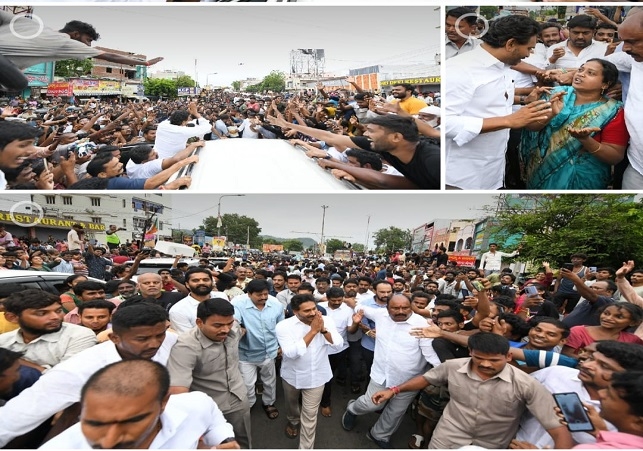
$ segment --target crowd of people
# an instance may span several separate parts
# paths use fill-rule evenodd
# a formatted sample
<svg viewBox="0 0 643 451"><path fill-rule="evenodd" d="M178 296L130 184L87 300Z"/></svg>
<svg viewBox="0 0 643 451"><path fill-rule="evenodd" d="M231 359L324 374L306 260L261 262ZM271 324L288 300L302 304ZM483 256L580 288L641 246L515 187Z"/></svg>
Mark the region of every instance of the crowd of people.
<svg viewBox="0 0 643 451"><path fill-rule="evenodd" d="M618 269L586 266L588 256L577 252L559 269L544 261L529 274L514 274L502 259L518 256L521 248L505 253L493 242L477 267L459 267L443 249L358 256L345 260L247 252L241 259L232 254L225 263L212 264L213 250L206 247L197 264L189 265L177 255L171 268L137 274L140 261L157 257L155 250L111 243L90 245L77 226L59 243L26 242L3 235L3 270L21 269L70 271L65 290L55 294L14 283L1 285L0 362L0 416L12 420L0 422L0 446L59 448L234 448L271 447L269 436L253 439L250 409L257 403L271 421L281 417L276 401L283 393L284 432L306 450L322 444L316 437L317 418L338 412L343 430L352 431L365 413L381 413L366 436L381 448L395 448L392 437L402 422L413 422L418 430L407 440L410 448L452 448L472 445L487 448L574 447L642 447L641 410L643 376L643 273L631 260ZM577 393L590 426L579 432L559 410L552 394ZM344 385L356 396L345 406L331 405L334 385Z"/></svg>
<svg viewBox="0 0 643 451"><path fill-rule="evenodd" d="M639 7L585 8L564 22L554 18L542 23L518 12L512 14L507 7L487 24L478 20L467 7L454 8L446 13L446 58L448 89L445 95L446 121L446 186L456 189L577 189L640 189L643 185L642 144L637 126L640 107L640 67L643 57L639 47L642 24Z"/></svg>
<svg viewBox="0 0 643 451"><path fill-rule="evenodd" d="M204 146L207 140L238 138L247 139L282 139L301 146L308 156L332 172L335 177L358 183L368 189L440 189L440 92L418 92L415 86L403 83L393 86L389 93L364 91L348 76L348 88L326 92L323 84L296 92L266 92L259 95L226 91L203 91L199 97L134 102L130 99L102 97L81 102L78 98L13 98L0 110L0 187L13 189L178 189L189 187L192 181L189 175L173 176L183 168L199 161L194 149ZM92 25L72 20L61 31L47 30L38 36L38 42L19 40L0 44L1 64L7 71L0 79L0 84L11 86L18 75L8 69L23 69L36 62L68 58L79 59L90 57L132 65L153 65L163 58L141 61L93 49L90 44L100 37ZM21 33L28 34L35 21L23 18L16 21ZM11 14L0 12L0 32L12 25ZM53 49L46 47L59 40L66 46Z"/></svg>

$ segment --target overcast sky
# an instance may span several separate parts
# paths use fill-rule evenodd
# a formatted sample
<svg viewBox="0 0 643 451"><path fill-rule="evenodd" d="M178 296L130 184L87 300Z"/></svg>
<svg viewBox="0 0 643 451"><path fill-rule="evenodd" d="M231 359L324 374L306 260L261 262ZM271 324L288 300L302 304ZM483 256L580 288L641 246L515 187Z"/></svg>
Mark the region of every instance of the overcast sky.
<svg viewBox="0 0 643 451"><path fill-rule="evenodd" d="M162 55L165 60L150 68L150 72L165 70L181 70L195 78L195 67L201 84L228 85L233 81L250 77L263 77L273 70L280 70L288 73L290 69L290 51L299 48L314 48L325 49L327 71L348 74L348 69L378 64L409 64L413 63L434 64L434 55L440 51L440 7L410 5L404 8L383 6L321 7L312 3L229 5L211 3L126 5L108 4L97 2L96 6L83 7L59 6L53 7L34 2L34 14L40 17L47 27L58 30L71 20L80 20L93 24L102 37L94 45L143 54L149 59Z"/></svg>
<svg viewBox="0 0 643 451"><path fill-rule="evenodd" d="M324 209L321 205L326 205L324 234L327 239L334 237L356 243L364 243L368 226L369 235L378 230L392 226L411 230L435 219L475 219L484 216L483 206L495 204L495 196L490 194L472 194L450 193L446 194L408 193L391 194L371 193L309 195L287 194L276 195L268 194L248 194L243 197L225 197L221 199L221 215L235 213L256 219L262 229L261 234L284 238L307 237L319 240ZM187 228L197 228L208 215L216 217L219 194L175 194L163 193L172 196L174 227ZM374 245L371 239L368 244Z"/></svg>

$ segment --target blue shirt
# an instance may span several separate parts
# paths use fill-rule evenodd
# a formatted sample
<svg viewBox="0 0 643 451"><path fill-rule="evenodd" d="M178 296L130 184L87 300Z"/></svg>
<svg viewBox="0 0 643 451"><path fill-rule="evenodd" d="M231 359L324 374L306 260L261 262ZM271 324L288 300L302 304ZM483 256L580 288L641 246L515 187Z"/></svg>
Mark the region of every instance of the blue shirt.
<svg viewBox="0 0 643 451"><path fill-rule="evenodd" d="M375 339L364 334L363 333L361 341L361 345L368 350L374 351L375 345ZM377 308L386 308L388 305L381 305L376 302L374 298L359 303L356 309L358 312L361 306ZM376 329L376 325L375 322L364 317L362 320L362 323L367 325L371 329Z"/></svg>
<svg viewBox="0 0 643 451"><path fill-rule="evenodd" d="M272 296L269 296L263 309L259 310L254 304L247 294L237 297L232 301L235 311L235 318L246 331L245 335L241 339L239 343L239 360L249 362L261 362L269 358L274 359L277 355L278 345L275 328L277 323L284 319L284 309L282 303Z"/></svg>
<svg viewBox="0 0 643 451"><path fill-rule="evenodd" d="M123 177L113 177L108 180L107 189L118 190L143 190L145 183L147 179L138 178L132 179L127 178Z"/></svg>

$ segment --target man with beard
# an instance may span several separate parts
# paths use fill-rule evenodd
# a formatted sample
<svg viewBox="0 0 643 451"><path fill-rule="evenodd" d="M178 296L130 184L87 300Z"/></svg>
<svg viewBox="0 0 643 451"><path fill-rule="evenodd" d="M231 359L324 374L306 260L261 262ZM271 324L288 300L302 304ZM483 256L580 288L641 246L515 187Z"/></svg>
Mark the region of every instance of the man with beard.
<svg viewBox="0 0 643 451"><path fill-rule="evenodd" d="M215 297L219 297L228 300L228 298L225 294L217 292L216 296L212 293L213 285L213 280L211 272L207 269L203 268L194 267L185 272L185 285L191 293L171 307L169 311L169 315L172 329L179 333L187 331L195 327L197 318L196 314L198 305L202 302Z"/></svg>
<svg viewBox="0 0 643 451"><path fill-rule="evenodd" d="M374 294L371 290L371 287L374 281L370 277L364 276L358 277L357 292L354 297L358 303L367 299L372 298ZM350 295L346 297L351 297Z"/></svg>
<svg viewBox="0 0 643 451"><path fill-rule="evenodd" d="M593 343L585 348L590 353L589 358L580 362L579 369L562 366L552 366L530 374L552 393L577 393L583 403L593 406L595 410L600 411L600 398L599 391L605 389L609 386L613 373L625 371L643 371L643 347L610 340ZM521 421L520 428L516 437L516 441L532 444L539 448L553 447L553 441L538 422L532 415L524 415ZM575 442L581 444L592 444L597 442L595 436L584 432L573 432L572 436ZM608 423L608 430L615 431L615 427Z"/></svg>
<svg viewBox="0 0 643 451"><path fill-rule="evenodd" d="M234 317L235 309L227 299L205 299L201 300L196 308L195 317L196 327L181 334L171 352L167 366L171 377L171 394L177 394L198 391L204 392L214 400L226 419L233 427L237 441L242 448L251 449L250 408L248 401L247 390L239 366L239 343L243 333ZM190 283L201 284L195 287L190 287L191 293L207 285L205 279L199 280L201 273L187 271L194 280Z"/></svg>
<svg viewBox="0 0 643 451"><path fill-rule="evenodd" d="M424 101L413 96L414 91L415 89L413 85L407 84L398 84L393 86L391 93L395 99L392 103L398 103L401 109L411 115L417 115L420 110L428 106Z"/></svg>
<svg viewBox="0 0 643 451"><path fill-rule="evenodd" d="M325 141L328 145L352 148L359 148L376 152L387 162L403 175L402 177L383 173L366 168L354 167L346 163L324 159L318 159L318 164L324 168L339 169L343 170L367 188L372 189L440 189L440 147L429 140L421 139L414 117L388 114L370 120L363 136L348 136L290 123L282 118L269 117L271 124L292 129L317 139Z"/></svg>
<svg viewBox="0 0 643 451"><path fill-rule="evenodd" d="M0 421L0 448L8 444L11 440L32 430L57 413L69 407L69 417L77 421L79 412L71 407L81 399L81 387L95 372L109 364L123 360L143 359L156 361L162 364L166 363L171 349L177 338L175 334L167 333L167 312L158 306L147 302L128 304L124 303L112 316L112 331L109 335L110 340L87 349L53 367L41 376L35 384L22 392L0 409L0 417L11 418L11 421ZM35 449L39 443L26 447ZM92 331L82 328L93 336ZM11 445L7 448L18 448Z"/></svg>
<svg viewBox="0 0 643 451"><path fill-rule="evenodd" d="M573 70L577 69L588 60L594 58L604 58L607 47L607 43L593 40L594 33L596 26L596 21L593 17L586 15L577 15L568 21L567 25L569 32L569 39L549 47L547 54L548 61L550 64L550 68L557 69Z"/></svg>
<svg viewBox="0 0 643 451"><path fill-rule="evenodd" d="M282 291L285 290L286 284L286 278L287 274L280 271L276 271L272 277L272 286L269 292L270 296L275 296Z"/></svg>
<svg viewBox="0 0 643 451"><path fill-rule="evenodd" d="M523 127L534 122L546 120L551 112L551 104L542 100L536 100L528 103L516 112L512 112L515 91L510 71L512 66L517 64L530 55L536 44L536 37L540 30L539 23L525 16L513 15L492 20L487 33L481 37L483 44L470 51L447 60L447 72L449 81L445 98L446 115L444 125L446 136L446 186L452 189L497 189L503 186L506 152L510 129Z"/></svg>
<svg viewBox="0 0 643 451"><path fill-rule="evenodd" d="M547 51L551 46L561 42L561 37L560 33L562 26L556 22L546 22L541 25L539 37L542 42L538 42L534 50L534 55L541 59L542 61L546 61L547 57Z"/></svg>
<svg viewBox="0 0 643 451"><path fill-rule="evenodd" d="M39 129L17 121L6 121L2 120L0 123L0 190L5 190L7 184L3 170L10 169L15 169L19 167L37 151L34 145L34 139L43 134Z"/></svg>
<svg viewBox="0 0 643 451"><path fill-rule="evenodd" d="M375 348L375 356L370 374L371 378L366 393L356 400L350 400L342 419L342 427L349 432L354 428L357 416L380 410L382 406L374 403L372 398L374 394L389 387L393 387L412 377L425 371L428 366L440 366L440 361L433 349L431 339L415 339L410 333L412 328L426 326L426 319L412 312L411 302L405 295L393 295L387 303L386 310L358 305L353 319L354 323L365 317L377 324L377 344ZM409 391L394 398L387 403L375 425L367 433L367 437L382 448L394 448L390 441L392 434L396 431L404 417L404 413L417 394L417 391Z"/></svg>
<svg viewBox="0 0 643 451"><path fill-rule="evenodd" d="M83 303L77 308L81 326L85 327L93 331L96 335L106 330L111 318L112 313L116 306L112 302L104 300L94 300Z"/></svg>
<svg viewBox="0 0 643 451"><path fill-rule="evenodd" d="M29 289L12 294L4 300L5 314L6 320L19 325L18 329L0 335L0 347L14 351L24 353L24 359L38 366L41 371L52 367L80 352L96 344L95 334L89 329L71 324L63 323L63 312L59 297L37 289Z"/></svg>

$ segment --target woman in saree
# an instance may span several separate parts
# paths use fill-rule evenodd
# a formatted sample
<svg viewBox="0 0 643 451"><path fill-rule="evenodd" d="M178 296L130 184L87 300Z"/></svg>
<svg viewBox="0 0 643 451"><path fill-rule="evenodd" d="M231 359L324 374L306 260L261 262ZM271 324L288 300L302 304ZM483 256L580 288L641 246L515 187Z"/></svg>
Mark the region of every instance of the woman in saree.
<svg viewBox="0 0 643 451"><path fill-rule="evenodd" d="M579 68L573 79L572 85L551 88L545 96L552 103L552 114L550 120L534 124L523 131L520 152L523 175L528 189L572 189L576 190L607 189L611 180L611 166L623 160L629 137L625 126L622 102L605 96L606 92L618 82L618 70L611 62L597 58L589 60Z"/></svg>

